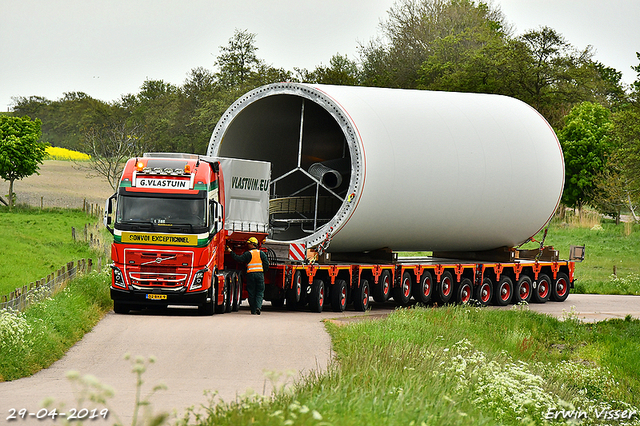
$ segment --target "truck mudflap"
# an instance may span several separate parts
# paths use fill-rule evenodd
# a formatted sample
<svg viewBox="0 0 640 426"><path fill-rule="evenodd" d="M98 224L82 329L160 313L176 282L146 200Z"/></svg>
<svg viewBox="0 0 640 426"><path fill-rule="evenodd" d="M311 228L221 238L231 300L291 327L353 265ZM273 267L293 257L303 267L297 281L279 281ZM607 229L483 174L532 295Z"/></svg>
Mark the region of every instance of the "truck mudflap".
<svg viewBox="0 0 640 426"><path fill-rule="evenodd" d="M208 296L209 290L205 290L196 292L164 293L158 293L144 292L129 290L124 290L110 287L110 294L113 301L121 304L134 305L144 307L156 307L161 308L170 305L193 306L200 306L204 304L208 301Z"/></svg>

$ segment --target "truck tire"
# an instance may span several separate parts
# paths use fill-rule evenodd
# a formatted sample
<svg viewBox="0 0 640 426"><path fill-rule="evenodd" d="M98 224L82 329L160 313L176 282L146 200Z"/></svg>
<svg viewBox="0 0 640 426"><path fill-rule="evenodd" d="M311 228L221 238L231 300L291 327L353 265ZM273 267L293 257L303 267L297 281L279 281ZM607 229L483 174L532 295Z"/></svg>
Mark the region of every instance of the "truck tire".
<svg viewBox="0 0 640 426"><path fill-rule="evenodd" d="M532 282L531 278L525 275L522 275L517 282L515 286L512 299L512 303L516 304L524 302L528 304L531 299L533 289Z"/></svg>
<svg viewBox="0 0 640 426"><path fill-rule="evenodd" d="M445 271L442 275L440 281L436 286L437 290L438 301L444 304L449 302L454 292L454 286L452 274L448 271Z"/></svg>
<svg viewBox="0 0 640 426"><path fill-rule="evenodd" d="M480 305L485 306L489 305L491 301L493 295L493 291L494 287L491 278L485 277L482 282L481 285L476 288L475 293L475 299Z"/></svg>
<svg viewBox="0 0 640 426"><path fill-rule="evenodd" d="M468 278L464 278L456 287L456 302L460 304L468 304L473 297L473 285L472 281Z"/></svg>
<svg viewBox="0 0 640 426"><path fill-rule="evenodd" d="M505 306L510 303L512 297L513 291L513 283L511 279L507 276L503 276L497 283L495 287L494 296L494 303L498 306Z"/></svg>
<svg viewBox="0 0 640 426"><path fill-rule="evenodd" d="M564 272L559 272L553 285L551 288L551 299L558 302L562 302L568 298L569 292L569 285L570 285L568 276Z"/></svg>
<svg viewBox="0 0 640 426"><path fill-rule="evenodd" d="M225 285L227 288L227 295L225 305L225 313L230 313L232 310L232 305L233 299L235 292L235 286L231 276L231 274L227 274L225 278Z"/></svg>
<svg viewBox="0 0 640 426"><path fill-rule="evenodd" d="M130 312L130 308L125 304L119 301L114 300L113 304L114 308L113 308L115 313L118 314L127 314Z"/></svg>
<svg viewBox="0 0 640 426"><path fill-rule="evenodd" d="M426 304L430 302L432 298L433 288L433 277L430 271L425 270L422 274L418 283L413 289L413 296L415 301L419 303Z"/></svg>
<svg viewBox="0 0 640 426"><path fill-rule="evenodd" d="M304 276L302 271L297 270L294 275L292 284L292 288L287 289L286 296L286 305L289 310L294 310L297 308L302 296Z"/></svg>
<svg viewBox="0 0 640 426"><path fill-rule="evenodd" d="M241 299L242 295L242 282L238 273L234 271L231 279L234 284L234 288L235 290L233 295L232 312L238 312L242 301Z"/></svg>
<svg viewBox="0 0 640 426"><path fill-rule="evenodd" d="M210 302L205 301L203 305L199 307L199 311L201 315L209 316L213 315L215 311L214 285L210 286L209 295ZM213 283L213 277L212 279L212 285Z"/></svg>
<svg viewBox="0 0 640 426"><path fill-rule="evenodd" d="M393 297L396 303L401 306L406 306L410 302L413 286L414 288L414 277L409 271L405 271L402 276L402 279L400 285L393 288Z"/></svg>
<svg viewBox="0 0 640 426"><path fill-rule="evenodd" d="M218 284L216 279L216 281L214 297L212 297L213 304L214 306L214 310L216 314L221 314L225 313L227 302L229 292L228 289L228 283L226 279L223 282L223 287L222 291L223 295L223 301L219 306L217 303L217 298L218 290L217 288Z"/></svg>
<svg viewBox="0 0 640 426"><path fill-rule="evenodd" d="M311 291L309 297L309 303L311 311L314 312L321 313L323 309L324 305L325 297L325 288L324 281L321 279L315 278L311 287Z"/></svg>
<svg viewBox="0 0 640 426"><path fill-rule="evenodd" d="M535 287L532 292L532 301L538 303L545 303L549 300L551 291L551 280L549 276L545 274L540 274L537 279Z"/></svg>
<svg viewBox="0 0 640 426"><path fill-rule="evenodd" d="M347 285L345 280L340 279L336 279L336 280L331 290L331 307L334 312L344 312L346 308L347 300Z"/></svg>
<svg viewBox="0 0 640 426"><path fill-rule="evenodd" d="M392 282L391 273L389 270L384 270L379 277L377 284L374 284L373 291L373 297L376 302L380 303L384 303L389 299L390 295Z"/></svg>
<svg viewBox="0 0 640 426"><path fill-rule="evenodd" d="M354 307L356 311L364 312L368 310L369 306L371 289L370 290L370 285L368 280L364 278L361 278L359 287L354 291Z"/></svg>

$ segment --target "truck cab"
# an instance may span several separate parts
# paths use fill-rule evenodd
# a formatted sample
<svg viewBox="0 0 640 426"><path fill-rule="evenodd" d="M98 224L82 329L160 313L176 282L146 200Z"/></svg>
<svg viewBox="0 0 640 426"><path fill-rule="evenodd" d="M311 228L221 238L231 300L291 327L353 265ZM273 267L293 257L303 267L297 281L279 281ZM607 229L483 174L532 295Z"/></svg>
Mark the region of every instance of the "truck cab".
<svg viewBox="0 0 640 426"><path fill-rule="evenodd" d="M131 158L126 164L116 192L107 202L105 210L105 225L114 236L111 252L112 260L112 282L110 290L116 313L123 313L146 307L165 307L170 304L199 306L205 312L215 308L214 301L218 270L223 268L224 232L223 204L224 193L220 186L221 176L218 162L212 159L202 159L194 154L158 154L146 154L141 158Z"/></svg>

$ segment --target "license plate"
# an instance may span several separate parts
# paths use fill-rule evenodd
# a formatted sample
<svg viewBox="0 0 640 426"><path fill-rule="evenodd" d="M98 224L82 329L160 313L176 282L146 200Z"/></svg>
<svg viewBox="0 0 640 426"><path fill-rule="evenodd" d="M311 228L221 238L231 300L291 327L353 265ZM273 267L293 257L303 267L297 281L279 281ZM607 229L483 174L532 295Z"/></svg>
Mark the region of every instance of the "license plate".
<svg viewBox="0 0 640 426"><path fill-rule="evenodd" d="M147 294L146 297L147 299L158 300L163 300L167 299L167 295L161 294Z"/></svg>

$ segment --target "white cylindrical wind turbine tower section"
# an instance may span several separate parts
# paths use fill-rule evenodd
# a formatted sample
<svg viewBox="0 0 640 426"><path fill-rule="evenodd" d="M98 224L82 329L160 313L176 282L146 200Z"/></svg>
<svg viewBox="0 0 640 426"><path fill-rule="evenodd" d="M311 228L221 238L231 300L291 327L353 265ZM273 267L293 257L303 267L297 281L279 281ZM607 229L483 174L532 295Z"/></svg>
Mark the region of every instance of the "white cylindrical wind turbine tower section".
<svg viewBox="0 0 640 426"><path fill-rule="evenodd" d="M564 164L562 152L555 133L543 117L527 104L513 98L497 95L286 83L260 87L242 96L224 114L213 131L207 155L266 161L272 162L270 214L273 240L314 245L328 244L328 252L360 252L386 248L398 251L478 251L517 245L534 235L547 224L558 206L564 183Z"/></svg>

